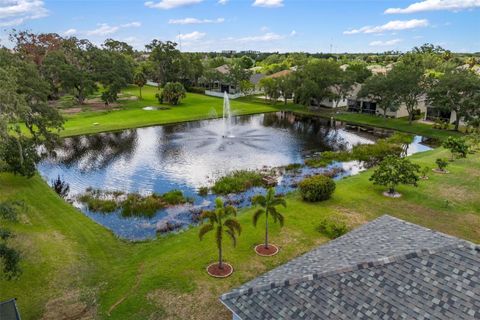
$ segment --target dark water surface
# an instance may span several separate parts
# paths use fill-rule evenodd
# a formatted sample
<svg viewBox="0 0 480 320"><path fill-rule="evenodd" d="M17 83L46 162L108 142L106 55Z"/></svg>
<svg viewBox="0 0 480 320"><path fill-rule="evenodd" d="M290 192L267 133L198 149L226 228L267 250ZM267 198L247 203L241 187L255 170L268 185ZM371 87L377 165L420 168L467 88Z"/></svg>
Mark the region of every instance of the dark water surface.
<svg viewBox="0 0 480 320"><path fill-rule="evenodd" d="M199 187L212 185L215 179L235 170L279 167L294 163L303 163L304 159L315 152L330 150L347 150L356 144L374 143L377 139L390 135L391 131L353 126L338 122L333 123L327 119L298 116L290 113L279 112L259 115L233 117L232 137L224 138L225 127L222 119L209 120L162 126L134 129L117 132L66 138L56 150L57 157L44 159L38 168L42 176L49 182L59 175L70 184L70 195L72 199L89 187L113 191L138 192L143 194L168 192L173 189L179 189L194 200L193 204L160 210L153 218L136 217L124 219L119 212L108 214L91 212L79 203L73 202L83 213L111 230L120 237L132 240L139 240L155 237L157 228L168 221L187 225L191 224L191 212L211 207L215 195L201 197L196 194ZM278 192L287 192L293 190L296 182L306 175L326 170L305 168L295 174L283 174L279 181ZM232 195L227 197L239 206L248 205L250 196L256 192L264 192L260 187L239 195ZM341 176L356 174L363 169L360 163L337 163L332 166L345 169ZM422 137L417 137L408 150L409 154L431 149L421 143Z"/></svg>

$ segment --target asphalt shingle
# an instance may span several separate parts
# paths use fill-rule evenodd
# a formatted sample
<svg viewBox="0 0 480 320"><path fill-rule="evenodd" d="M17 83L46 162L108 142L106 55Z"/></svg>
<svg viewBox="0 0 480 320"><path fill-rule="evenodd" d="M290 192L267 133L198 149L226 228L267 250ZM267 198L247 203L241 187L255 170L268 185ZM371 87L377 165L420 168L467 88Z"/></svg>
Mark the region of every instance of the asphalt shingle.
<svg viewBox="0 0 480 320"><path fill-rule="evenodd" d="M479 248L472 243L431 230L388 216L383 216L353 231L275 269L222 296L221 301L241 319L480 319L480 259Z"/></svg>

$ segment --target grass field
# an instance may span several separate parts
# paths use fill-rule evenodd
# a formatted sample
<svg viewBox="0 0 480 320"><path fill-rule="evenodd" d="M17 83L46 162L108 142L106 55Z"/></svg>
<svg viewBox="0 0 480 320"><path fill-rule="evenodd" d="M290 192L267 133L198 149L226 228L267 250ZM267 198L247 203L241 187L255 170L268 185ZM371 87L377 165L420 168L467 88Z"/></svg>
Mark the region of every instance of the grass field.
<svg viewBox="0 0 480 320"><path fill-rule="evenodd" d="M124 100L120 102L119 110L105 111L86 111L78 114L66 116L65 130L61 132L62 137L102 132L170 123L205 119L222 116L223 99L188 92L186 99L178 106L168 106L169 110L146 111L141 108L148 106L159 106L156 98L157 88L152 86L145 86L142 91L143 99L132 101ZM285 110L308 115L315 115L325 117L333 116L338 120L408 132L428 137L443 139L451 135L458 135L458 132L434 129L429 124L415 123L410 125L406 119L384 119L380 117L362 114L343 113L339 114L332 114L329 110L325 112L316 112L299 105L290 104L284 105L281 101L275 105L267 104L257 97L246 97L231 101L232 109L235 115L253 114ZM139 96L139 91L136 86L130 86L122 92L127 96Z"/></svg>
<svg viewBox="0 0 480 320"><path fill-rule="evenodd" d="M306 204L294 193L287 197L288 208L283 210L287 224L281 231L276 225L272 229L272 241L281 246L281 254L272 258L259 258L253 252L254 245L261 242L263 233L261 228L255 229L251 222L252 210L243 210L238 217L244 229L236 249L226 246L226 259L234 265L236 271L232 277L225 280L210 279L205 272L205 267L216 258L215 246L211 234L201 243L197 236L198 228L152 241L134 244L118 240L107 230L93 222L61 199L37 176L30 180L6 174L0 175L0 199L23 199L28 205L28 209L22 216L21 223L7 223L18 235L13 241L22 252L22 275L18 280L10 281L0 280L0 300L16 296L24 319L37 319L44 315L46 319L60 319L62 312L72 317L82 315L86 317L95 314L102 319L223 319L228 315L217 299L220 294L326 241L315 229L322 218L332 215L342 216L352 227L386 213L469 240L480 242L480 198L477 193L480 182L480 155L476 154L450 164L450 175L437 175L432 172L429 180L421 182L419 188L407 187L398 188L405 195L400 199L386 199L381 194L382 188L373 186L368 180L370 171L339 181L333 199L319 204ZM435 158L449 156L447 151L439 149L412 156L416 162L433 167Z"/></svg>
<svg viewBox="0 0 480 320"><path fill-rule="evenodd" d="M422 182L418 188L399 187L404 196L400 199L387 199L381 195L382 188L372 186L368 172L339 181L333 199L322 203L310 204L301 201L297 193L287 195L288 208L282 211L286 218L286 226L280 230L277 225L272 228L271 240L282 247L280 254L272 258L260 258L253 253L253 247L262 241L263 230L254 228L251 223L252 209L243 210L238 217L244 229L235 250L226 244L225 258L234 265L236 271L232 277L224 280L210 279L204 268L216 258L215 245L211 234L202 243L198 240L196 227L184 232L141 243L131 243L119 240L110 232L88 218L57 196L39 176L29 179L0 173L0 200L24 200L28 206L18 223L0 221L17 234L11 243L22 252L21 266L23 273L20 278L12 281L0 280L0 301L16 296L23 319L90 319L94 317L102 319L226 319L229 313L218 302L219 295L240 284L328 240L315 229L324 217L335 215L343 218L353 227L386 213L469 240L480 242L480 198L477 193L480 182L480 154L449 164L450 175L431 175L430 179ZM125 102L120 111L104 112L85 112L69 118L63 136L198 119L220 112L223 100L199 95L189 94L183 105L169 110L148 112L141 109L144 105L156 105L154 95L156 88L144 88L144 100ZM274 111L281 109L283 105L271 106L246 99L232 102L236 114ZM415 124L408 127L400 120L388 120L384 126L425 135L442 136L447 133ZM438 149L411 157L415 162L433 167L435 159L449 156L447 151ZM384 119L354 114L348 119L341 119L375 125ZM289 105L286 109L298 112L307 112L303 107ZM136 94L138 89L131 87L125 93Z"/></svg>
<svg viewBox="0 0 480 320"><path fill-rule="evenodd" d="M147 86L142 89L143 99L134 101L122 101L120 104L120 110L107 111L83 112L74 115L66 116L67 121L65 125L65 130L61 132L61 136L69 136L117 130L138 127L164 124L168 123L206 119L213 117L222 117L223 107L223 99L192 93L188 93L186 97L179 106L168 106L169 110L144 111L142 108L146 106L159 106L158 100L154 97L157 92L157 87ZM235 100L231 102L232 110L238 115L278 111L279 107L271 106L266 104ZM132 86L123 91L124 94L131 95L139 95L138 87Z"/></svg>

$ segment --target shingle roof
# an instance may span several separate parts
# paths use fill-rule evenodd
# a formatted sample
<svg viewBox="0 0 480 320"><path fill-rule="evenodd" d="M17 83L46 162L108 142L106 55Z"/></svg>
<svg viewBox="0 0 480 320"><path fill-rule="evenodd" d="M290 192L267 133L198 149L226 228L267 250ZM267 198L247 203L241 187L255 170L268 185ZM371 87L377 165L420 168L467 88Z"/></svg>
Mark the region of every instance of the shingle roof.
<svg viewBox="0 0 480 320"><path fill-rule="evenodd" d="M472 243L434 231L388 216L383 216L353 231L279 267L222 296L221 301L241 319L480 319L480 249Z"/></svg>

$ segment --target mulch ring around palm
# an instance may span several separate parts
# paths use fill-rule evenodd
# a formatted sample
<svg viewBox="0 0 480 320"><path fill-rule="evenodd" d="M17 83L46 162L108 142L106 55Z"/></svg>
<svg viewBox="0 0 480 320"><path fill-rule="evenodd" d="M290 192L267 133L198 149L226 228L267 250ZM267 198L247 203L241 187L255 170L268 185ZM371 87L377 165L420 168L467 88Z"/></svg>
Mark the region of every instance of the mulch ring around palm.
<svg viewBox="0 0 480 320"><path fill-rule="evenodd" d="M264 244L260 244L255 247L255 252L259 255L264 257L268 257L276 255L279 251L279 249L277 246L270 244L266 248Z"/></svg>
<svg viewBox="0 0 480 320"><path fill-rule="evenodd" d="M222 262L222 268L220 268L219 263L214 263L209 265L206 270L209 275L216 278L224 278L228 277L232 274L234 269L233 268L230 264L224 262L223 264Z"/></svg>

